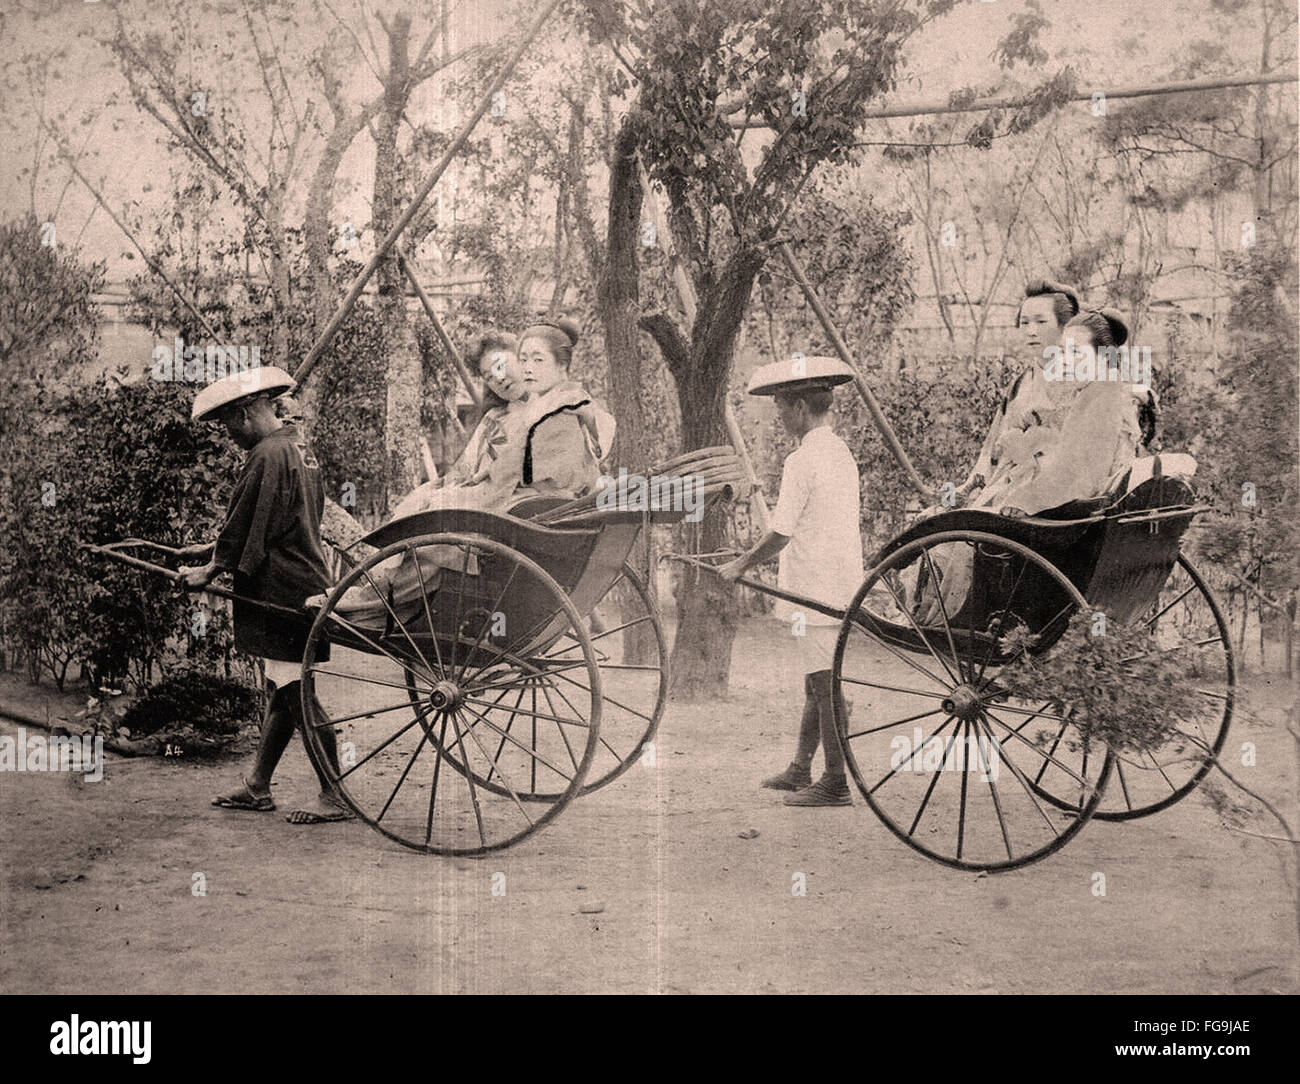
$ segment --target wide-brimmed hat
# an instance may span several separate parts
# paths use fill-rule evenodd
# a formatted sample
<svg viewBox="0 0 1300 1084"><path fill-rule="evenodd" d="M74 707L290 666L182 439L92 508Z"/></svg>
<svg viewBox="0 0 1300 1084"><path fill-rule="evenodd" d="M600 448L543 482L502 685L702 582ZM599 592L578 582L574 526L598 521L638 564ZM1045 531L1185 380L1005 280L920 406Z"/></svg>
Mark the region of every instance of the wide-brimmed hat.
<svg viewBox="0 0 1300 1084"><path fill-rule="evenodd" d="M208 421L223 408L239 400L258 395L266 395L272 398L294 389L295 381L286 371L274 366L262 366L232 373L209 384L197 393L192 409L191 421Z"/></svg>
<svg viewBox="0 0 1300 1084"><path fill-rule="evenodd" d="M839 358L824 356L796 356L791 359L768 364L760 367L751 376L746 389L748 394L758 396L772 396L780 392L790 392L814 389L827 390L854 379L854 371Z"/></svg>

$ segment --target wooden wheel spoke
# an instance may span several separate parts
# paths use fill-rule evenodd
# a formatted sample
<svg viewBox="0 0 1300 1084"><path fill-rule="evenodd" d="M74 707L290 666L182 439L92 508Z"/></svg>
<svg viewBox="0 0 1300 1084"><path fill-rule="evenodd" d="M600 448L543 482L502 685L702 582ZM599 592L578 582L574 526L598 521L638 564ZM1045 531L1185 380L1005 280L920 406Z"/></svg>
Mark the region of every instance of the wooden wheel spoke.
<svg viewBox="0 0 1300 1084"><path fill-rule="evenodd" d="M938 699L943 699L948 695L946 691L941 692L937 691L905 688L841 675L839 681L885 690Z"/></svg>
<svg viewBox="0 0 1300 1084"><path fill-rule="evenodd" d="M1145 622L1148 628L1153 627L1161 617L1195 590L1197 586L1194 581L1175 598Z"/></svg>
<svg viewBox="0 0 1300 1084"><path fill-rule="evenodd" d="M1001 747L986 720L981 712L981 718L986 735L993 747L999 751L998 755L1001 763L1005 763L1028 796L1045 823L1056 837L1060 834L1040 803L1032 785L1028 781L1012 759L1000 757L1000 751ZM986 774L992 775L986 769ZM981 750L981 759L983 754Z"/></svg>
<svg viewBox="0 0 1300 1084"><path fill-rule="evenodd" d="M970 722L969 727L973 734L978 764L988 786L1006 851L1008 860L1015 860L996 784L990 764L986 763L984 748L978 726L975 722ZM964 771L969 771L969 744L963 766Z"/></svg>
<svg viewBox="0 0 1300 1084"><path fill-rule="evenodd" d="M1034 711L1017 707L1004 703L999 703L997 706L999 711L1009 712L1016 715L1026 716L1026 722L1016 729L1020 729L1035 718L1041 718L1063 723L1069 722L1061 716L1048 713L1042 710ZM1047 701L1044 706L1049 706L1051 702Z"/></svg>
<svg viewBox="0 0 1300 1084"><path fill-rule="evenodd" d="M355 764L339 774L338 781L342 780L361 767L380 752L418 723L422 723L423 718L427 716L428 709L421 708L416 711L415 716L410 723L392 735Z"/></svg>
<svg viewBox="0 0 1300 1084"><path fill-rule="evenodd" d="M374 708L334 719L328 719L324 722L312 724L314 728L319 730L328 727L335 726L361 718L366 718L398 710L407 709L418 710L415 703L409 697L407 700L397 704L381 708Z"/></svg>
<svg viewBox="0 0 1300 1084"><path fill-rule="evenodd" d="M652 721L652 717L632 708L608 694L602 692L602 698L605 703L614 705L646 721ZM589 694L592 692L589 687L576 680L566 677L562 674L557 674L553 671L547 671L544 676L548 677L557 676ZM555 690L559 692L558 685Z"/></svg>
<svg viewBox="0 0 1300 1084"><path fill-rule="evenodd" d="M588 723L578 719L572 719L535 710L521 709L518 713L583 728L589 728ZM464 697L462 703L474 704L490 708L497 706L492 702L470 697Z"/></svg>
<svg viewBox="0 0 1300 1084"><path fill-rule="evenodd" d="M1044 759L1034 780L1035 785L1040 784L1042 779L1051 763L1050 758L1055 752L1068 727L1064 722L1059 729L1048 751L1048 757ZM1017 732L1031 720L1026 720L1020 727L1016 728ZM1000 748L1010 736L998 744Z"/></svg>
<svg viewBox="0 0 1300 1084"><path fill-rule="evenodd" d="M957 860L961 859L964 848L966 812L967 805L968 773L964 771L960 773L960 799L956 853ZM964 721L962 725L963 740L969 736L969 721Z"/></svg>
<svg viewBox="0 0 1300 1084"><path fill-rule="evenodd" d="M557 722L556 726L564 744L576 774L579 766L578 760L575 756L566 732L561 724ZM558 711L554 703L551 698L549 690L546 685L542 685L541 688L548 705L553 713Z"/></svg>
<svg viewBox="0 0 1300 1084"><path fill-rule="evenodd" d="M328 676L405 690L409 690L411 686L394 682L377 679L358 674L351 674L339 671L328 670L313 666L308 668L308 673L312 675L321 674ZM427 684L421 691L432 691L432 685Z"/></svg>
<svg viewBox="0 0 1300 1084"><path fill-rule="evenodd" d="M435 759L434 770L426 820L425 846L429 846L432 836L432 828L441 767L444 757L443 752L445 748L445 734L447 723L447 717L445 713L440 718L440 729L437 743L440 754Z"/></svg>
<svg viewBox="0 0 1300 1084"><path fill-rule="evenodd" d="M462 763L466 766L465 777L467 781L481 845L486 848L487 842L481 809L473 774L468 768L469 758L464 746L458 713L451 713L451 722L456 735L455 745L459 746L461 751Z"/></svg>
<svg viewBox="0 0 1300 1084"><path fill-rule="evenodd" d="M862 623L861 619L855 616L850 624L870 641L883 647L898 659L919 673L927 677L946 690L950 690L952 686L949 681L940 678L908 656L900 651L882 637L872 634Z"/></svg>
<svg viewBox="0 0 1300 1084"><path fill-rule="evenodd" d="M534 731L533 747L529 747L512 735L498 727L488 719L466 705L465 710L470 714L481 720L484 724L504 737L530 757L536 763L540 763L554 771L563 778L571 782L573 777L566 774L536 749L536 740ZM535 778L531 789L536 790Z"/></svg>
<svg viewBox="0 0 1300 1084"><path fill-rule="evenodd" d="M892 722L853 733L845 735L845 740L851 740L925 718L941 713L942 708L936 708L929 711L909 716Z"/></svg>
<svg viewBox="0 0 1300 1084"><path fill-rule="evenodd" d="M429 737L429 731L422 727L420 740L408 760L398 780L388 798L375 819L376 823L380 823L395 799L398 792L408 776L415 762L422 751Z"/></svg>
<svg viewBox="0 0 1300 1084"><path fill-rule="evenodd" d="M1034 751L1036 755L1048 761L1072 778L1088 791L1095 789L1094 785L1084 777L1079 775L1062 763L1049 755L1044 753L1039 747L1027 739L1003 720L999 718L986 708L985 713L987 718L1003 727L1009 732L1009 736L1017 739L1028 748Z"/></svg>
<svg viewBox="0 0 1300 1084"><path fill-rule="evenodd" d="M961 680L966 680L967 676L959 654L956 649L953 637L940 583L928 547L922 551L923 558L930 571L931 578L935 585L936 598L938 602L944 629L958 674Z"/></svg>
<svg viewBox="0 0 1300 1084"><path fill-rule="evenodd" d="M422 651L416 643L393 607L379 590L368 568L363 565L362 573L376 596L383 604L385 608L413 650L414 657L427 664Z"/></svg>
<svg viewBox="0 0 1300 1084"><path fill-rule="evenodd" d="M932 776L925 793L907 834L910 837L914 835L939 780L943 776L943 771L935 771ZM957 736L955 729L953 734L949 736L944 752L944 764L946 762Z"/></svg>
<svg viewBox="0 0 1300 1084"><path fill-rule="evenodd" d="M945 720L932 734L925 737L911 752L904 761L894 767L873 786L868 790L872 795L886 782L906 767L928 744L930 740L939 736L947 727L949 723L954 721L954 716L948 715Z"/></svg>
<svg viewBox="0 0 1300 1084"><path fill-rule="evenodd" d="M430 637L432 641L439 674L445 672L429 600L430 596L426 581L418 560L414 555L414 546L408 545L405 550L406 555L412 556L420 586L422 602ZM445 734L445 719L442 730ZM432 817L432 805L430 814Z"/></svg>
<svg viewBox="0 0 1300 1084"><path fill-rule="evenodd" d="M501 778L502 784L508 792L511 799L529 825L533 826L534 822L525 809L515 789L512 787L498 761L489 759L489 762L492 766L491 770ZM489 755L471 726L465 731L472 738L484 757L488 759ZM466 778L470 780L472 785L472 773L467 755L464 764L466 771Z"/></svg>
<svg viewBox="0 0 1300 1084"><path fill-rule="evenodd" d="M998 643L998 636L991 636L990 641L975 677L975 683L980 684L983 680L985 672ZM1020 568L1017 578L1010 593L1002 604L1002 612L1011 612L1011 603L1022 581L1029 562L1022 555ZM976 546L973 561L978 555L978 546Z"/></svg>
<svg viewBox="0 0 1300 1084"><path fill-rule="evenodd" d="M948 675L953 684L960 684L962 679L959 673L955 674L945 661L934 649L925 633L917 623L911 613L910 609L901 603L892 585L886 577L881 577L879 582L883 583L893 600L895 605L904 615L930 654L940 665Z"/></svg>
<svg viewBox="0 0 1300 1084"><path fill-rule="evenodd" d="M466 654L466 661L462 671L468 668L469 660L482 645L486 632L490 629L494 619L493 615L499 612L501 604L521 565L515 564L511 571L488 613L489 617L480 630L479 634L472 647ZM458 626L455 633L459 639L460 630Z"/></svg>
<svg viewBox="0 0 1300 1084"><path fill-rule="evenodd" d="M373 648L376 653L384 656L397 665L405 672L429 682L436 680L432 674L419 673L412 665L413 660L409 661L385 647L365 633L361 627L339 616L336 611L331 610L328 615L330 620L338 623L351 635L355 636ZM424 661L421 657L420 662Z"/></svg>
<svg viewBox="0 0 1300 1084"><path fill-rule="evenodd" d="M460 575L457 581L454 617L451 640L451 657L448 673L454 676L457 672L456 662L457 650L460 639L460 631L465 585L470 554L470 548L466 543L463 547L463 561ZM453 724L459 734L458 725L454 719Z"/></svg>

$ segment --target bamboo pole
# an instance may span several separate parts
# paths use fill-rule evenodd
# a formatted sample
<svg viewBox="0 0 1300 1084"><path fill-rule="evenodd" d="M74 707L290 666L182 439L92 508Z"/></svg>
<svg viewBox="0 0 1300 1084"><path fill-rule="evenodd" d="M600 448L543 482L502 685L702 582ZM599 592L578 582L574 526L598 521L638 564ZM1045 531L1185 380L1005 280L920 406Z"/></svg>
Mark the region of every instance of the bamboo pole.
<svg viewBox="0 0 1300 1084"><path fill-rule="evenodd" d="M1075 94L1066 100L1092 102L1094 94L1100 93L1107 99L1122 99L1247 86L1295 82L1298 76L1282 73L1227 77L1213 77L1169 83L1122 87L1109 90L1098 88ZM940 101L906 103L867 112L862 119L880 119L986 111L999 108L1014 108L1030 104L1026 99L1012 96L980 98L963 104ZM730 121L732 127L738 129L769 128L762 120Z"/></svg>
<svg viewBox="0 0 1300 1084"><path fill-rule="evenodd" d="M452 341L436 312L428 295L419 281L411 264L399 246L394 246L400 266L414 289L430 321L441 344L451 360L466 390L473 399L476 409L482 410L483 397L475 384L465 363Z"/></svg>
<svg viewBox="0 0 1300 1084"><path fill-rule="evenodd" d="M908 480L919 493L928 498L935 496L915 469L870 389L861 375L860 369L821 301L809 282L805 272L787 242L781 242L778 248L797 283L805 295L837 353L854 374L854 382L887 446L907 476Z"/></svg>
<svg viewBox="0 0 1300 1084"><path fill-rule="evenodd" d="M698 305L694 289L682 263L673 249L665 218L659 207L643 164L638 161L638 168L645 201L654 222L657 236L663 236L675 287L689 324L694 325ZM761 530L767 531L770 519L769 510L735 413L729 402L724 404L724 423L731 443L740 462L746 481L751 487L751 505L756 510Z"/></svg>
<svg viewBox="0 0 1300 1084"><path fill-rule="evenodd" d="M486 91L481 102L456 134L426 180L416 192L411 202L358 275L335 313L306 358L293 375L298 384L303 384L319 361L330 341L346 318L366 284L412 220L422 204L468 139L478 122L491 106L494 95L500 90L523 55L559 4L561 0L550 0L522 35L519 44L508 58Z"/></svg>

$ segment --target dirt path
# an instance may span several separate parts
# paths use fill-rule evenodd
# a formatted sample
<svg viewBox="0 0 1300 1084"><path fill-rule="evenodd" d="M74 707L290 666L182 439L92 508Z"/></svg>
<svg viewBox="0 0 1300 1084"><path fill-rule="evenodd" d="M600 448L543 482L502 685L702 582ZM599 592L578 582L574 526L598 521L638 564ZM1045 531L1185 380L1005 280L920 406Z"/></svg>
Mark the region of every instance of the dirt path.
<svg viewBox="0 0 1300 1084"><path fill-rule="evenodd" d="M291 747L276 788L281 815L231 813L208 807L210 795L238 778L240 764L109 758L104 782L77 786L64 774L0 773L0 812L4 825L0 989L6 992L1053 992L1297 992L1295 912L1277 844L1228 830L1196 795L1157 816L1125 824L1092 823L1056 857L1014 873L982 877L939 867L893 839L861 802L848 810L791 810L755 783L787 762L797 706L782 688L783 642L776 626L755 619L741 633L729 699L668 708L653 769L639 765L605 791L574 803L548 828L507 852L480 860L437 859L408 852L358 824L290 827L281 814L312 792L311 773L300 747ZM1255 716L1234 728L1233 742L1255 741L1258 760L1248 779L1294 817L1297 771L1280 712L1294 694L1282 685L1254 678L1248 687ZM1096 872L1106 874L1106 896L1092 894ZM798 873L806 875L806 896L791 894ZM196 873L205 881L206 896L192 893Z"/></svg>

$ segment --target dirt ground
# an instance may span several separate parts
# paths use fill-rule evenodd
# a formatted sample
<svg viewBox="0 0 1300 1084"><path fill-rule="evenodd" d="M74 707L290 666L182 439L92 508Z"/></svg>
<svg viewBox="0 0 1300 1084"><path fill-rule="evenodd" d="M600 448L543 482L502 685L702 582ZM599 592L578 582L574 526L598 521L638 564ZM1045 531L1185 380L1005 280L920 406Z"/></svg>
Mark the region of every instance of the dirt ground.
<svg viewBox="0 0 1300 1084"><path fill-rule="evenodd" d="M63 773L0 773L2 951L0 987L6 993L239 992L461 993L660 992L1294 993L1299 989L1294 897L1282 845L1228 828L1197 794L1155 816L1123 824L1092 822L1058 854L1021 870L991 876L955 871L929 861L890 835L859 798L853 809L793 810L756 782L787 763L799 705L787 690L781 626L753 618L737 640L731 695L705 704L670 704L661 727L657 760L570 806L555 822L509 851L474 860L430 857L400 848L359 823L290 827L282 814L315 789L301 746L291 746L275 788L279 814L234 813L209 807L210 796L238 779L242 761L209 763L109 757L103 782L80 785ZM1255 741L1258 764L1242 774L1294 819L1297 794L1295 754L1281 721L1295 691L1283 681L1254 677L1232 742ZM0 675L0 701L34 711L33 691L12 675ZM796 873L806 876L806 896L792 893ZM1249 828L1268 835L1277 829L1257 818ZM1097 872L1105 873L1106 895L1094 895Z"/></svg>

